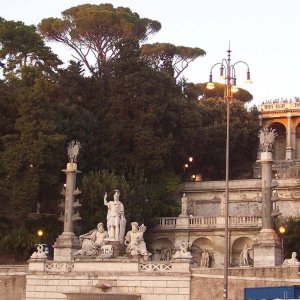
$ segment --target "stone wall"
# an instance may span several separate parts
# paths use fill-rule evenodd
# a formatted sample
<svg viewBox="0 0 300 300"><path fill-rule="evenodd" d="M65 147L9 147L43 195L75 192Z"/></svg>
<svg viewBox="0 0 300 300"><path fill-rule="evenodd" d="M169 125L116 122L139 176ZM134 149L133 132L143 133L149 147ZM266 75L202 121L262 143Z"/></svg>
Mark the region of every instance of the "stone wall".
<svg viewBox="0 0 300 300"><path fill-rule="evenodd" d="M239 300L244 299L244 288L255 287L272 286L295 285L300 285L300 276L297 267L274 267L272 268L234 268L229 270L228 295L228 300ZM223 300L223 269L192 269L191 288L191 300Z"/></svg>
<svg viewBox="0 0 300 300"><path fill-rule="evenodd" d="M103 263L100 267L97 262L90 266L90 271L83 271L83 263L80 267L81 272L74 272L74 263L58 264L49 261L48 267L43 264L35 264L28 273L27 266L18 267L4 266L0 267L0 290L1 300L64 299L93 299L110 300L113 294L118 295L118 299L135 300L139 299L144 300L219 300L223 300L223 268L192 268L187 272L187 263L174 265L174 272L168 272L168 264L154 262L140 265L136 273L133 268L138 267L137 263L129 263L131 270L126 273L124 265L122 272L102 271L108 266ZM251 287L292 285L300 285L300 276L297 267L256 268L247 267L243 268L229 268L228 300L239 300L244 298L244 288ZM27 286L26 290L27 298L25 296L26 274L27 272Z"/></svg>
<svg viewBox="0 0 300 300"><path fill-rule="evenodd" d="M188 200L188 214L191 214L195 216L215 216L220 215L222 198L224 197L225 181L206 181L202 182L186 182L182 187L182 193L184 192ZM243 180L229 180L229 216L261 216L261 190L262 184L260 179L247 179ZM281 178L273 181L274 187L274 196L277 200L276 204L281 212L283 217L298 216L300 213L300 185L299 178L288 179L286 178ZM182 197L179 195L178 200Z"/></svg>
<svg viewBox="0 0 300 300"><path fill-rule="evenodd" d="M105 294L112 294L125 297L128 299L137 299L139 295L141 300L190 300L190 279L189 262L185 261L176 263L150 262L140 263L136 261L120 260L114 259L114 260L62 262L31 262L29 266L29 272L27 276L26 296L26 300L74 299L81 294L83 300L85 294L94 295L96 299L102 299Z"/></svg>
<svg viewBox="0 0 300 300"><path fill-rule="evenodd" d="M14 266L0 265L0 295L1 300L25 300L26 292L26 280L25 275L28 269L28 265Z"/></svg>

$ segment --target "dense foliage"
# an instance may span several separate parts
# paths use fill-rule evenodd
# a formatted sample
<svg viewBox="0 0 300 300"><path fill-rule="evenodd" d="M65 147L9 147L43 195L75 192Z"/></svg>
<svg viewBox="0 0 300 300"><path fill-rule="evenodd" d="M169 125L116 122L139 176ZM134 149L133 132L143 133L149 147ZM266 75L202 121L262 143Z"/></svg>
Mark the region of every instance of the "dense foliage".
<svg viewBox="0 0 300 300"><path fill-rule="evenodd" d="M284 249L283 257L286 258L291 258L292 252L300 253L300 242L299 244L300 236L300 217L298 216L299 217L281 218L281 219L277 221L277 229L278 227L283 226L286 230L284 234L280 234L279 230L276 231L278 231L278 235L283 239L283 251Z"/></svg>
<svg viewBox="0 0 300 300"><path fill-rule="evenodd" d="M79 156L79 169L84 173L78 176L78 185L83 192L81 198L83 206L80 212L82 218L76 229L79 233L91 229L100 221L105 221L106 209L103 204L103 195L107 190L110 198L115 187L121 191L121 199L125 204L127 220L143 222L150 226L154 216L168 216L178 214L178 205L172 196L178 187L184 162L189 155L194 155L196 171L211 179L222 178L224 172L225 140L225 105L219 98L197 100L186 81L175 81L179 70L176 61L187 63L206 53L200 48L177 47L167 44L141 47L149 34L157 32L160 28L159 22L139 17L128 8L114 8L111 4L83 5L71 8L62 13L62 19L45 19L39 24L40 35L34 26L28 26L20 22L0 20L0 56L4 79L0 81L0 108L2 114L0 120L0 189L1 193L0 208L0 235L9 241L10 229L17 228L28 231L28 246L32 241L32 236L41 225L46 232L58 233L60 227L55 220L57 213L57 205L61 200L60 191L65 181L62 170L67 162L66 149L67 143L74 138L83 144ZM242 162L251 163L254 158L258 125L257 110L247 111L238 99L231 106L232 121L231 152L231 163L240 166ZM77 60L69 62L68 66L60 67L60 60L44 43L42 37L66 44L75 51ZM39 202L42 214L53 214L37 222L26 222L29 213L36 211ZM53 243L53 236L45 235L46 242ZM11 231L12 236L17 235L18 231ZM16 255L25 250L16 249ZM86 67L90 72L87 76Z"/></svg>

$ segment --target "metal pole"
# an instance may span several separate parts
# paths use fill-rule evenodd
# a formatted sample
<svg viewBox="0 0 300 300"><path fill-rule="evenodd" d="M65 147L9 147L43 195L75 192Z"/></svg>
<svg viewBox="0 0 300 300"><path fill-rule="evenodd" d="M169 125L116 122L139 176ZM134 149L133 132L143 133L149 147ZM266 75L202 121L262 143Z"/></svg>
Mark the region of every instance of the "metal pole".
<svg viewBox="0 0 300 300"><path fill-rule="evenodd" d="M223 59L221 63L217 63L212 66L209 77L209 81L207 84L207 89L213 89L214 85L212 81L212 72L213 68L217 65L221 65L220 74L222 77L224 69L226 70L226 79L224 93L224 100L226 103L226 163L225 170L226 168L225 189L225 214L225 227L224 240L225 244L224 255L224 276L223 299L228 300L228 279L230 255L230 247L229 214L229 146L230 138L229 133L230 129L230 104L232 100L232 79L233 81L233 85L236 85L235 66L236 64L241 63L245 64L247 67L247 80L250 81L250 74L249 67L247 63L243 61L239 61L231 65L231 52L229 44L228 55L227 60Z"/></svg>
<svg viewBox="0 0 300 300"><path fill-rule="evenodd" d="M226 163L225 170L226 168L225 189L225 240L224 263L224 292L223 296L224 300L228 300L228 278L229 256L229 232L228 228L229 206L229 138L230 112L231 90L231 62L230 55L231 51L229 48L228 53L227 67L226 88L224 97L226 102Z"/></svg>
<svg viewBox="0 0 300 300"><path fill-rule="evenodd" d="M284 245L283 234L281 239L282 241L282 264L284 261Z"/></svg>

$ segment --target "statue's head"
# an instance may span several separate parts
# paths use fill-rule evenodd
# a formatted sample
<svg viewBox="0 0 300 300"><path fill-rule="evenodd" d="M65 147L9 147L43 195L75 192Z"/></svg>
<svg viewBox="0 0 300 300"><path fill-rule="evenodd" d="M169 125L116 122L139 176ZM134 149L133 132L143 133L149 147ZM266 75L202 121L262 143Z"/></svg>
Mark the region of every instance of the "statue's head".
<svg viewBox="0 0 300 300"><path fill-rule="evenodd" d="M113 197L114 199L114 201L119 201L120 193L120 191L119 190L115 190L115 193Z"/></svg>
<svg viewBox="0 0 300 300"><path fill-rule="evenodd" d="M98 223L97 227L98 231L104 232L104 227L102 222L100 223Z"/></svg>
<svg viewBox="0 0 300 300"><path fill-rule="evenodd" d="M136 222L132 222L131 224L132 230L133 232L137 232L138 230L138 223Z"/></svg>
<svg viewBox="0 0 300 300"><path fill-rule="evenodd" d="M296 258L297 257L297 253L296 252L292 252L292 258Z"/></svg>

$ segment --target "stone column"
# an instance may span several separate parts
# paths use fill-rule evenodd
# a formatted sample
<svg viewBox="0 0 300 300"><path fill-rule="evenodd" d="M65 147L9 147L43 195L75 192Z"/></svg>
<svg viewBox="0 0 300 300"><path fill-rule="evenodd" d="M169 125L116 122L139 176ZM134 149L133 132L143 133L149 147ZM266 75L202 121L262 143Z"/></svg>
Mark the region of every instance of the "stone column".
<svg viewBox="0 0 300 300"><path fill-rule="evenodd" d="M287 126L286 143L286 160L290 160L292 159L292 155L291 138L291 113L288 113L287 116Z"/></svg>
<svg viewBox="0 0 300 300"><path fill-rule="evenodd" d="M254 253L254 267L269 267L281 264L281 243L274 229L272 214L272 165L273 161L271 152L273 143L274 143L276 134L274 130L265 129L260 132L260 139L263 151L261 154L261 158L259 162L261 163L262 175L262 229L258 235L253 245Z"/></svg>
<svg viewBox="0 0 300 300"><path fill-rule="evenodd" d="M68 261L73 260L74 256L74 252L78 250L80 246L78 238L74 233L74 221L79 220L80 216L78 212L74 215L74 208L82 205L78 202L80 201L75 202L75 197L81 193L76 186L76 174L81 173L77 169L77 165L74 161L76 158L72 157L65 170L61 170L66 174L66 181L65 190L63 194L65 195L65 200L61 207L64 207L64 214L61 214L59 219L64 222L64 228L63 232L57 239L54 245L54 260L59 261ZM71 149L75 144L70 143L69 146L68 153L75 151ZM77 150L79 152L79 146Z"/></svg>
<svg viewBox="0 0 300 300"><path fill-rule="evenodd" d="M262 176L261 174L262 180L262 225L263 229L274 229L273 222L271 215L272 211L272 203L271 199L272 195L272 164L273 162L272 157L272 153L270 152L262 152L261 155L261 161L260 159L261 166Z"/></svg>

